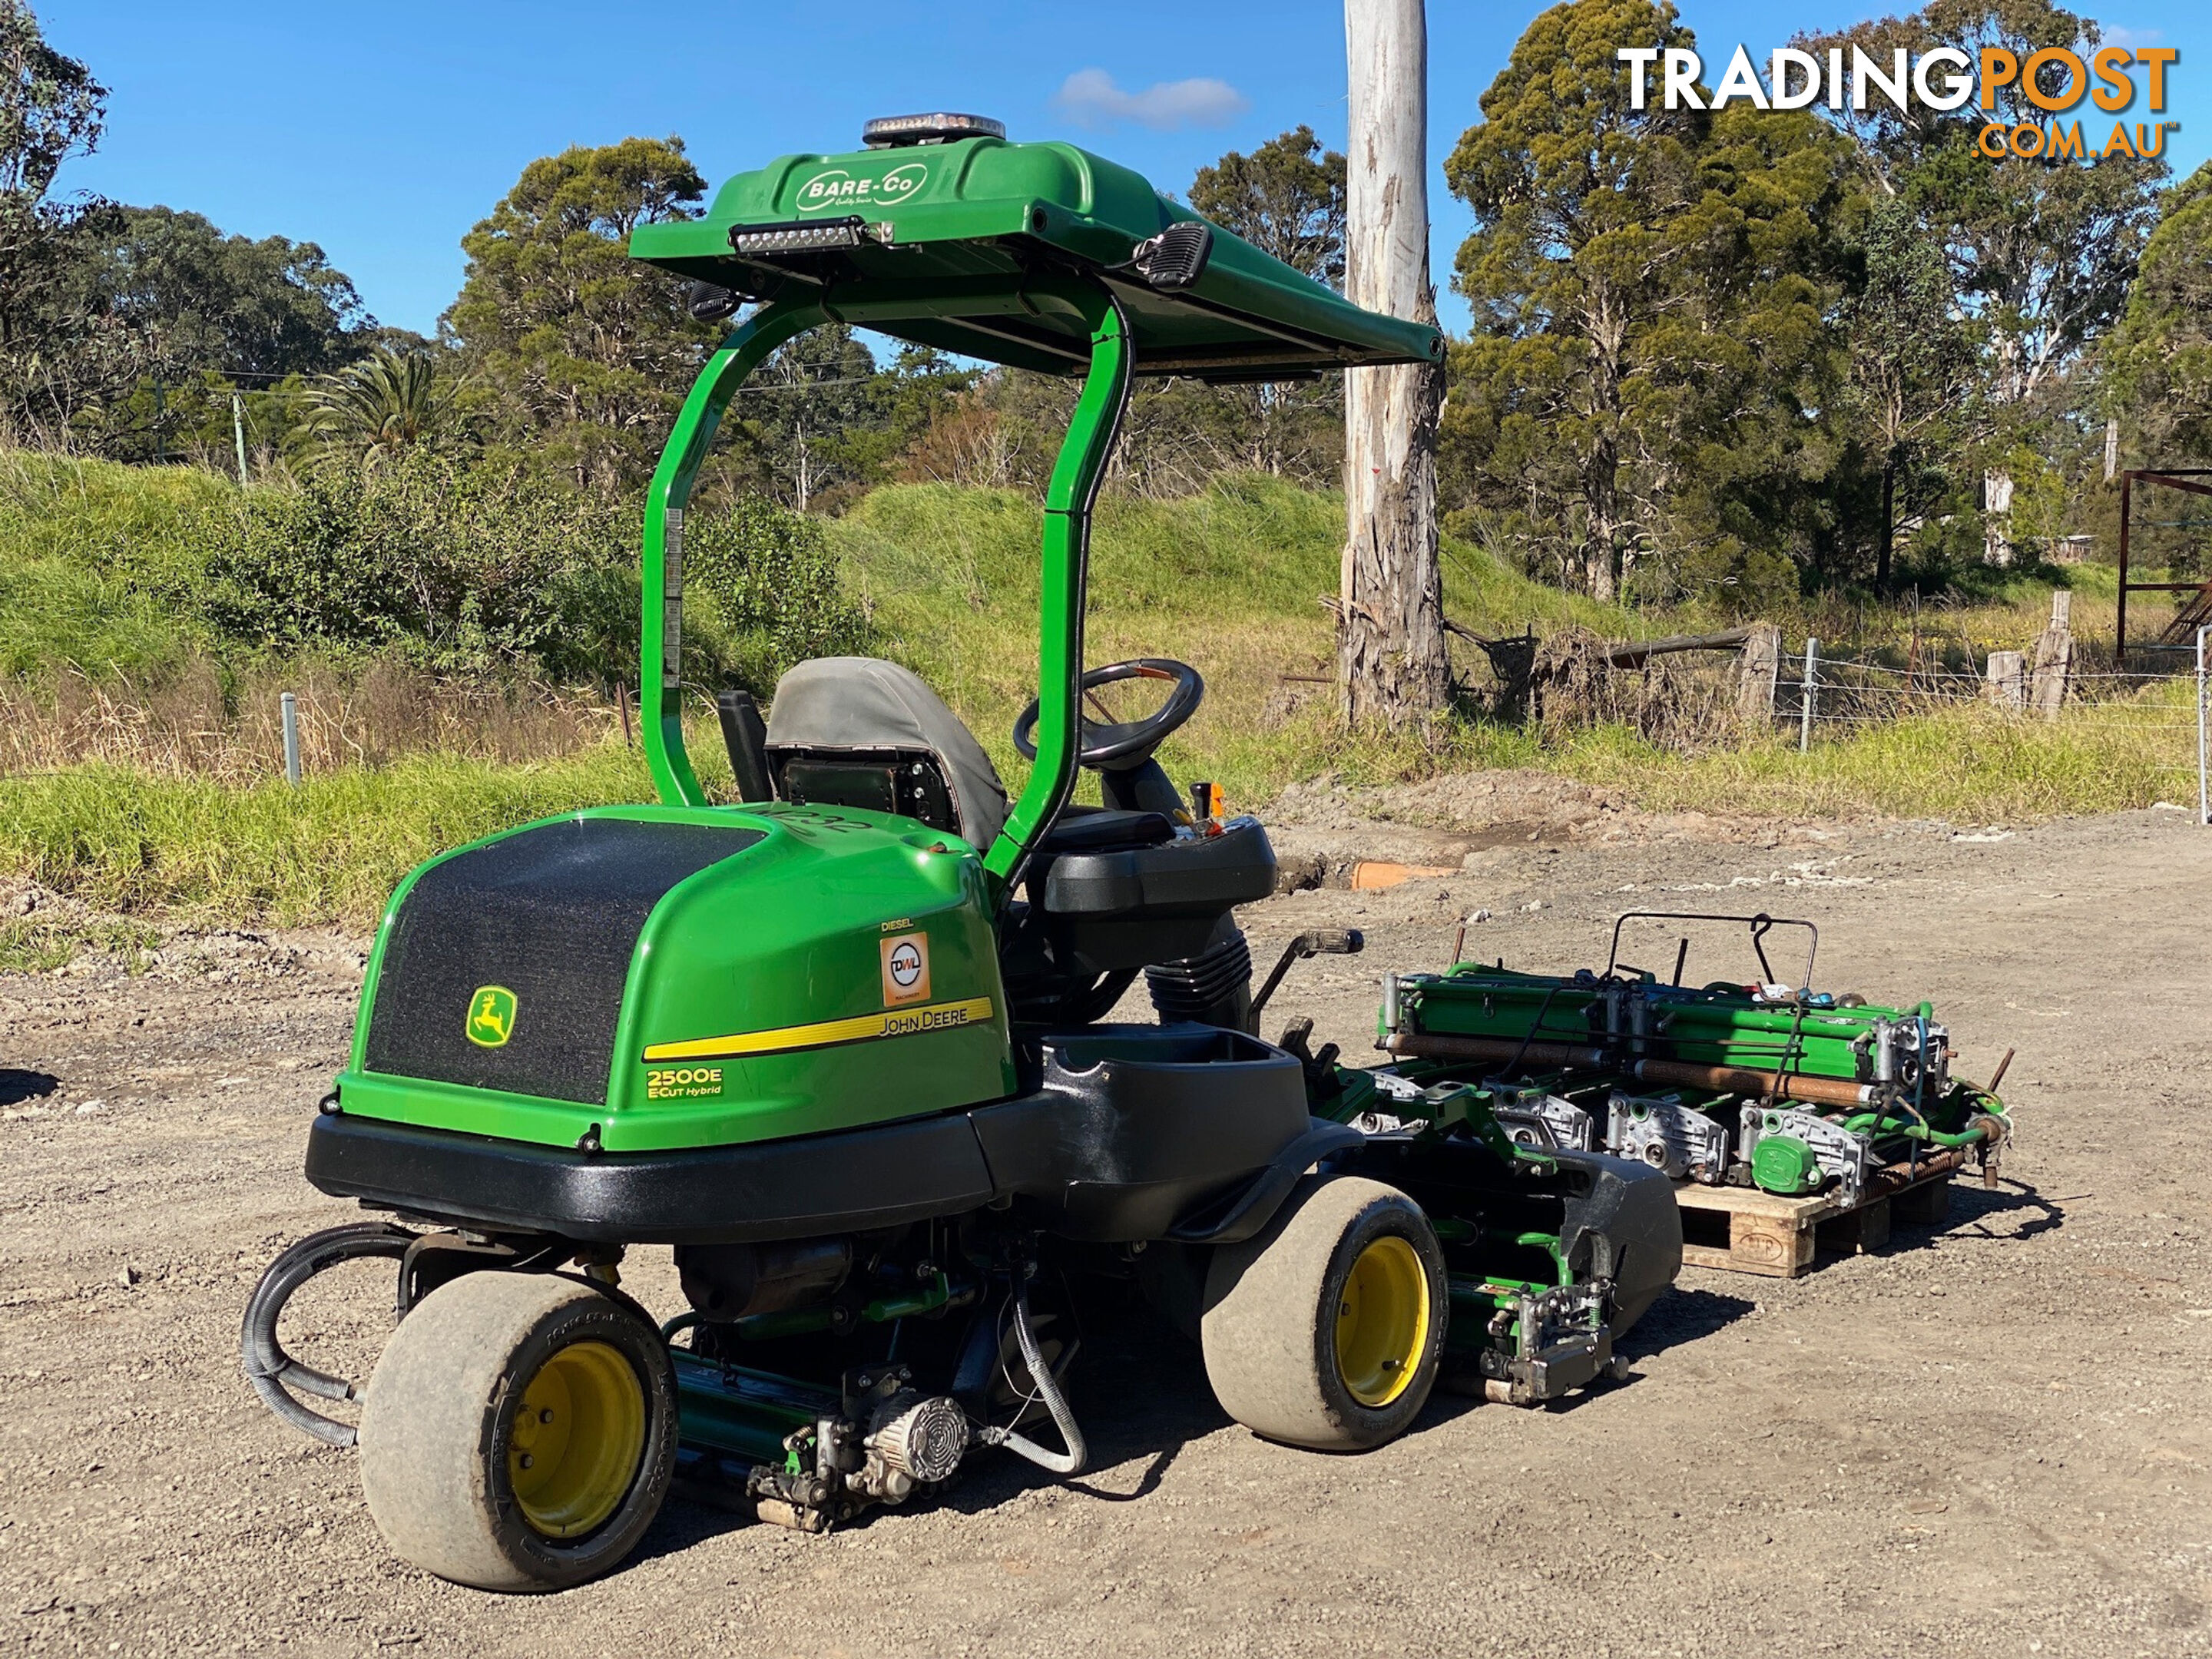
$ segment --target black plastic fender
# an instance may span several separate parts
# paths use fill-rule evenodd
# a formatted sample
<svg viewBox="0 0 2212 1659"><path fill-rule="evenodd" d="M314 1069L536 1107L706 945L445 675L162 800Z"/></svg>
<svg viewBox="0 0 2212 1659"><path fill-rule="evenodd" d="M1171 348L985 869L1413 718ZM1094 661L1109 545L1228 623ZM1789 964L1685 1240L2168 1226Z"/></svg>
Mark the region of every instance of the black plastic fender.
<svg viewBox="0 0 2212 1659"><path fill-rule="evenodd" d="M1660 1171L1642 1164L1593 1152L1562 1150L1547 1154L1565 1168L1582 1172L1588 1179L1566 1193L1560 1243L1566 1260L1577 1273L1609 1277L1614 1283L1613 1334L1617 1340L1678 1277L1682 1262L1682 1230L1672 1182Z"/></svg>
<svg viewBox="0 0 2212 1659"><path fill-rule="evenodd" d="M1313 1134L1301 1066L1293 1056L1240 1031L1191 1023L1160 1026L1102 1025L1040 1039L1041 1086L1032 1094L969 1111L996 1189L1054 1233L1087 1242L1122 1243L1176 1237L1194 1214L1212 1215L1276 1176L1278 1161ZM1306 1153L1282 1189L1321 1153ZM1265 1212L1249 1223L1254 1232L1266 1222Z"/></svg>

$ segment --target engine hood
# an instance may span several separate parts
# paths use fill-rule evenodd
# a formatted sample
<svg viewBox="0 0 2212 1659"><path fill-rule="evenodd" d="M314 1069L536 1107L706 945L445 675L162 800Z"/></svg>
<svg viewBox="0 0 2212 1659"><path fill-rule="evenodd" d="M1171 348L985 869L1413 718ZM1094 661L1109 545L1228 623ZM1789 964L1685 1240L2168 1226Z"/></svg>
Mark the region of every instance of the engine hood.
<svg viewBox="0 0 2212 1659"><path fill-rule="evenodd" d="M637 1151L724 1145L861 1126L999 1098L1014 1088L1005 1005L980 858L964 842L880 812L775 805L738 809L609 808L545 820L458 849L417 869L395 894L378 935L338 1106L345 1113L549 1145Z"/></svg>

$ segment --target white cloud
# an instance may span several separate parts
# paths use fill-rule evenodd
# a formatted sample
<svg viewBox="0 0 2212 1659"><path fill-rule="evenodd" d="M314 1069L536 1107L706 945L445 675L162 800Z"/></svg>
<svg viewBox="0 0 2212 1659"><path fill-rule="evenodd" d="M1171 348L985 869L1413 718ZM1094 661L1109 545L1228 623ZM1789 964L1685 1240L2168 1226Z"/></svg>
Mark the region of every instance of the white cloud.
<svg viewBox="0 0 2212 1659"><path fill-rule="evenodd" d="M2158 28L2133 29L2122 26L2106 24L2101 27L2102 43L2134 49L2157 44L2162 38L2163 32Z"/></svg>
<svg viewBox="0 0 2212 1659"><path fill-rule="evenodd" d="M1250 107L1245 96L1224 81L1206 76L1158 83L1140 92L1125 92L1105 70L1088 67L1068 76L1054 101L1073 121L1097 128L1130 121L1156 130L1224 125Z"/></svg>

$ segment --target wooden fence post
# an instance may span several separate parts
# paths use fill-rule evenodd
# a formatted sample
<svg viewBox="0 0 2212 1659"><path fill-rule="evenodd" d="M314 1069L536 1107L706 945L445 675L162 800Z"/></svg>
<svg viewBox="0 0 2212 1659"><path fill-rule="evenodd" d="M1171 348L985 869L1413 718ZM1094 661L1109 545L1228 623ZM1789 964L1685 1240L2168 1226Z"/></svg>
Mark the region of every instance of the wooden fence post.
<svg viewBox="0 0 2212 1659"><path fill-rule="evenodd" d="M1984 698L2002 708L2017 712L2025 707L2027 700L2027 656L2023 652L1990 652L1987 663Z"/></svg>
<svg viewBox="0 0 2212 1659"><path fill-rule="evenodd" d="M2051 621L2035 645L2027 702L2033 711L2047 721L2057 721L2069 689L2074 649L2070 631L2070 591L2059 590L2053 592Z"/></svg>
<svg viewBox="0 0 2212 1659"><path fill-rule="evenodd" d="M1802 672L1799 744L1801 753L1808 752L1810 738L1816 714L1819 654L1817 637L1808 636Z"/></svg>
<svg viewBox="0 0 2212 1659"><path fill-rule="evenodd" d="M1739 719L1747 724L1765 724L1771 721L1777 697L1782 640L1781 629L1770 625L1755 625L1742 645L1739 659L1736 703Z"/></svg>

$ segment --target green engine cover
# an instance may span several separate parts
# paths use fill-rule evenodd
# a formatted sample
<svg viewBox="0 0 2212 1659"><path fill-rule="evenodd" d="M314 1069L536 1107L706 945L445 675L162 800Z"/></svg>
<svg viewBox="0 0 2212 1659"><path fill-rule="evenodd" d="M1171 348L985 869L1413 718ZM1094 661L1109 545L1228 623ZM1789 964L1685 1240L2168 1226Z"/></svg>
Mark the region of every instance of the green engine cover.
<svg viewBox="0 0 2212 1659"><path fill-rule="evenodd" d="M981 858L963 840L867 810L771 805L741 808L613 807L544 821L458 849L417 869L396 894L380 931L339 1098L347 1114L554 1146L646 1151L725 1145L862 1126L1000 1098L1015 1087L1006 1008Z"/></svg>
<svg viewBox="0 0 2212 1659"><path fill-rule="evenodd" d="M1817 1190L1823 1178L1813 1151L1802 1139L1789 1135L1771 1135L1760 1139L1754 1148L1751 1162L1753 1179L1760 1189L1783 1195L1798 1195Z"/></svg>

